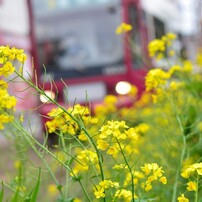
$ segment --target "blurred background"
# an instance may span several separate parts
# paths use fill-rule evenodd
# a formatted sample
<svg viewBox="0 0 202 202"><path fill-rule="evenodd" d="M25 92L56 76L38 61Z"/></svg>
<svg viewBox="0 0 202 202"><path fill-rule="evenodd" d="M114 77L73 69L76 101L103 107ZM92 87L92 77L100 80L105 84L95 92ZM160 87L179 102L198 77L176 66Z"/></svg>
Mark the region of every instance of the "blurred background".
<svg viewBox="0 0 202 202"><path fill-rule="evenodd" d="M61 104L67 106L77 103L90 103L92 108L101 103L103 99L107 94L111 94L119 96L118 106L129 106L136 99L127 96L133 84L138 87L138 97L144 89L144 77L148 69L147 67L152 65L147 56L147 46L148 42L155 38L159 38L169 32L173 32L177 35L177 39L175 43L175 49L182 58L194 60L196 55L202 49L202 0L196 0L87 0L0 0L0 45L6 45L24 49L27 55L27 59L23 67L24 77L29 80L37 82L50 97ZM39 137L44 129L45 116L54 106L43 95L39 95L23 81L18 78L10 82L10 92L18 98L17 107L17 114L24 113L28 127L35 125L34 133ZM133 28L129 35L119 35L115 34L116 28L123 22L131 24ZM127 36L131 37L129 42Z"/></svg>

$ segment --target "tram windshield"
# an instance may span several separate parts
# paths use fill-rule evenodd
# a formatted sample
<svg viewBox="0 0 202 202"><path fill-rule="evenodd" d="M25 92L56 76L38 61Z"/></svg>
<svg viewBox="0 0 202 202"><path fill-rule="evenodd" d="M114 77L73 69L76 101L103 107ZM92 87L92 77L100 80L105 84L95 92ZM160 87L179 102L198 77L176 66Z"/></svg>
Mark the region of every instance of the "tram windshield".
<svg viewBox="0 0 202 202"><path fill-rule="evenodd" d="M46 72L52 72L55 78L63 76L70 77L97 75L104 74L105 70L103 70L109 66L114 66L118 65L120 68L120 63L123 63L123 41L121 35L116 35L115 31L117 27L122 21L122 12L120 0L33 0L34 16L34 27L36 36L37 46L39 54L39 62L43 67L43 63L46 68Z"/></svg>

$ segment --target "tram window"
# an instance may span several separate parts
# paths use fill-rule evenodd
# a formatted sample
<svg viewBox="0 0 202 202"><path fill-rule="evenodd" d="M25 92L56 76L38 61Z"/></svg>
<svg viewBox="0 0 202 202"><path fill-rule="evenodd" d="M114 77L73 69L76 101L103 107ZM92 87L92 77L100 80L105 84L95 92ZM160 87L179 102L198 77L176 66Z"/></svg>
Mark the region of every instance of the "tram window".
<svg viewBox="0 0 202 202"><path fill-rule="evenodd" d="M133 28L130 33L131 45L132 58L133 62L133 67L137 69L142 67L143 63L142 58L142 48L141 33L138 18L138 13L136 7L133 5L129 5L128 10L129 20L129 24L131 24Z"/></svg>
<svg viewBox="0 0 202 202"><path fill-rule="evenodd" d="M165 36L165 26L163 22L159 19L155 17L154 18L155 35L155 38L161 38L164 34Z"/></svg>
<svg viewBox="0 0 202 202"><path fill-rule="evenodd" d="M30 30L28 13L26 1L24 0L19 1L7 0L3 0L5 1L1 1L0 8L0 17L1 21L0 26L0 30L8 34L10 34L14 36L18 35L21 36L26 36L28 35Z"/></svg>

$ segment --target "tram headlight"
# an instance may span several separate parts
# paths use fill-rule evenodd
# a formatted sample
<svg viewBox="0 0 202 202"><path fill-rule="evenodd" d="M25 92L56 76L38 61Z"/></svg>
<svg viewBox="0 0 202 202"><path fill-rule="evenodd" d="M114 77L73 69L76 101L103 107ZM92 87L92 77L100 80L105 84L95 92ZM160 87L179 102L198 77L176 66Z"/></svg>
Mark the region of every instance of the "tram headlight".
<svg viewBox="0 0 202 202"><path fill-rule="evenodd" d="M132 87L132 86L129 82L125 81L121 81L117 83L115 87L116 92L121 95L125 95L129 93L131 91Z"/></svg>
<svg viewBox="0 0 202 202"><path fill-rule="evenodd" d="M45 90L44 93L49 97L54 100L56 96L54 92L49 90ZM42 103L46 103L49 102L48 98L44 95L40 95L40 100Z"/></svg>

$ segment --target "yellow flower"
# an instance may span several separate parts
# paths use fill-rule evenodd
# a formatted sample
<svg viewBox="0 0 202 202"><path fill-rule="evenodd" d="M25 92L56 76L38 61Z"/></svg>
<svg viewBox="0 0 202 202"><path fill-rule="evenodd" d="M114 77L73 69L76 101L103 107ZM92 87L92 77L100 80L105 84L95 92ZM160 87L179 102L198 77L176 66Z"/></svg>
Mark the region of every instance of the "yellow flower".
<svg viewBox="0 0 202 202"><path fill-rule="evenodd" d="M174 50L170 50L168 54L170 55L168 56L174 56L175 55L175 51Z"/></svg>
<svg viewBox="0 0 202 202"><path fill-rule="evenodd" d="M14 118L13 116L5 114L0 114L0 130L3 129L4 129L4 124L10 122L12 122Z"/></svg>
<svg viewBox="0 0 202 202"><path fill-rule="evenodd" d="M82 201L78 198L74 198L73 201L74 202L80 202Z"/></svg>
<svg viewBox="0 0 202 202"><path fill-rule="evenodd" d="M202 121L198 123L197 127L200 132L202 132Z"/></svg>
<svg viewBox="0 0 202 202"><path fill-rule="evenodd" d="M99 139L97 142L97 148L101 150L106 150L107 149L109 145L105 140Z"/></svg>
<svg viewBox="0 0 202 202"><path fill-rule="evenodd" d="M165 51L166 47L165 48L165 43L164 41L159 39L156 39L152 41L148 44L148 49L150 57L152 57L156 56L156 54L160 53L158 52L163 53Z"/></svg>
<svg viewBox="0 0 202 202"><path fill-rule="evenodd" d="M120 201L127 202L131 202L132 198L137 199L138 198L136 194L134 194L133 198L132 196L132 192L130 190L122 189L121 190L117 190L115 194L115 198L116 197L119 199L123 199Z"/></svg>
<svg viewBox="0 0 202 202"><path fill-rule="evenodd" d="M54 184L49 184L47 190L48 193L52 196L56 196L58 194L58 190L56 185Z"/></svg>
<svg viewBox="0 0 202 202"><path fill-rule="evenodd" d="M118 100L117 96L113 95L107 95L106 97L105 95L104 101L103 99L104 103L109 104L116 104Z"/></svg>
<svg viewBox="0 0 202 202"><path fill-rule="evenodd" d="M189 202L189 198L188 200L184 195L185 194L180 194L182 195L177 198L178 202Z"/></svg>
<svg viewBox="0 0 202 202"><path fill-rule="evenodd" d="M24 192L28 189L24 186L19 186L18 188L20 192Z"/></svg>
<svg viewBox="0 0 202 202"><path fill-rule="evenodd" d="M105 189L109 189L107 188L113 187L118 188L119 187L119 183L117 182L113 182L110 180L103 180L105 181L101 181L99 184L99 186L104 188Z"/></svg>
<svg viewBox="0 0 202 202"><path fill-rule="evenodd" d="M118 26L116 30L116 34L121 34L132 30L132 26L130 24L124 23L120 23L122 24Z"/></svg>
<svg viewBox="0 0 202 202"><path fill-rule="evenodd" d="M107 154L112 155L114 157L116 157L118 153L118 151L116 147L112 146L110 146L107 152Z"/></svg>
<svg viewBox="0 0 202 202"><path fill-rule="evenodd" d="M79 134L78 139L81 141L87 141L88 139L85 133L83 131Z"/></svg>
<svg viewBox="0 0 202 202"><path fill-rule="evenodd" d="M0 77L1 75L8 76L13 73L15 69L11 62L9 61L7 61L0 69Z"/></svg>
<svg viewBox="0 0 202 202"><path fill-rule="evenodd" d="M196 56L196 64L200 67L202 67L202 49L201 52L199 52Z"/></svg>
<svg viewBox="0 0 202 202"><path fill-rule="evenodd" d="M20 160L19 162L18 160L14 162L14 166L17 170L18 169L23 166L22 165L21 161Z"/></svg>
<svg viewBox="0 0 202 202"><path fill-rule="evenodd" d="M119 170L123 170L124 169L128 170L128 167L124 164L117 164L115 165L114 165L112 169Z"/></svg>
<svg viewBox="0 0 202 202"><path fill-rule="evenodd" d="M167 178L166 177L162 177L158 180L164 184L167 184Z"/></svg>
<svg viewBox="0 0 202 202"><path fill-rule="evenodd" d="M169 73L162 70L163 69L156 68L158 69L153 69L148 72L145 78L146 91L149 91L155 89L160 86L166 84L167 79L171 78Z"/></svg>
<svg viewBox="0 0 202 202"><path fill-rule="evenodd" d="M176 35L173 33L168 33L165 35L169 38L168 39L174 40L172 39L176 39Z"/></svg>
<svg viewBox="0 0 202 202"><path fill-rule="evenodd" d="M149 56L152 57L157 58L155 59L159 60L165 57L165 52L168 48L168 47L172 45L172 41L176 38L176 35L172 33L168 33L168 34L161 37L161 39L155 39L151 41L148 45ZM176 53L172 50L169 51L169 56L172 56Z"/></svg>
<svg viewBox="0 0 202 202"><path fill-rule="evenodd" d="M149 191L153 188L152 187L151 183L147 183L145 186L145 191Z"/></svg>
<svg viewBox="0 0 202 202"><path fill-rule="evenodd" d="M187 183L187 190L190 191L197 191L197 184L195 182L191 181Z"/></svg>
<svg viewBox="0 0 202 202"><path fill-rule="evenodd" d="M8 85L5 81L1 80L0 81L0 89L7 89L8 87Z"/></svg>
<svg viewBox="0 0 202 202"><path fill-rule="evenodd" d="M96 186L96 188L94 192L94 194L97 199L105 197L104 190L104 188L99 186Z"/></svg>
<svg viewBox="0 0 202 202"><path fill-rule="evenodd" d="M181 174L181 176L185 178L189 178L192 174L197 173L198 175L202 175L202 162L198 163L196 163L191 165L185 169L183 171Z"/></svg>

